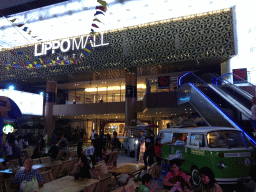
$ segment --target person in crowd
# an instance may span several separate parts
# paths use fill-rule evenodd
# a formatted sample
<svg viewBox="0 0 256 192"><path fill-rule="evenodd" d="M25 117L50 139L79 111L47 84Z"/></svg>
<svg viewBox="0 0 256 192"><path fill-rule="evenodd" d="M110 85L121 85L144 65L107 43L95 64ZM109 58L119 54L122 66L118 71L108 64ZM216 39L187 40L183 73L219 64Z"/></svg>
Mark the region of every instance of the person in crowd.
<svg viewBox="0 0 256 192"><path fill-rule="evenodd" d="M152 137L150 131L146 131L144 132L145 140L145 152L143 157L144 161L144 163L147 167L148 165L151 166L154 162L154 137ZM148 162L147 160L148 157Z"/></svg>
<svg viewBox="0 0 256 192"><path fill-rule="evenodd" d="M55 130L53 130L52 133L52 138L51 142L54 144L57 144L57 136L55 132Z"/></svg>
<svg viewBox="0 0 256 192"><path fill-rule="evenodd" d="M88 165L87 158L85 156L81 156L78 161L78 162L75 166L74 175L76 180L80 178L91 178L90 171L89 173L90 166Z"/></svg>
<svg viewBox="0 0 256 192"><path fill-rule="evenodd" d="M95 139L95 134L96 134L94 130L94 128L91 133L91 139L92 145L94 143Z"/></svg>
<svg viewBox="0 0 256 192"><path fill-rule="evenodd" d="M252 105L251 109L252 115L252 126L254 130L255 134L256 137L256 97L253 97L252 100Z"/></svg>
<svg viewBox="0 0 256 192"><path fill-rule="evenodd" d="M201 177L201 183L198 189L194 190L190 190L190 192L222 192L222 190L220 186L218 185L213 172L210 168L206 167L204 167L199 170L199 173Z"/></svg>
<svg viewBox="0 0 256 192"><path fill-rule="evenodd" d="M61 140L59 142L59 146L60 150L64 150L63 158L64 157L65 157L68 152L68 142L63 133L61 136Z"/></svg>
<svg viewBox="0 0 256 192"><path fill-rule="evenodd" d="M3 164L5 165L5 163L10 161L13 160L17 159L20 166L22 166L22 158L21 160L22 153L20 149L16 144L15 146L15 138L16 137L13 136L9 137L9 138L8 142L11 148L11 154L13 155L8 155L5 160Z"/></svg>
<svg viewBox="0 0 256 192"><path fill-rule="evenodd" d="M94 151L94 146L91 146L87 148L84 153L85 153L85 156L91 160L92 166L93 168L96 164L94 153L95 149Z"/></svg>
<svg viewBox="0 0 256 192"><path fill-rule="evenodd" d="M79 141L77 147L77 157L80 157L84 155L82 153L83 151L82 147L83 143L82 141Z"/></svg>
<svg viewBox="0 0 256 192"><path fill-rule="evenodd" d="M18 145L21 150L23 149L24 144L24 140L22 136L20 136L22 135L18 136Z"/></svg>
<svg viewBox="0 0 256 192"><path fill-rule="evenodd" d="M103 156L103 151L106 151L104 147L104 143L102 139L98 137L98 134L96 133L94 134L95 140L93 144L95 151L95 159L96 163L100 161L101 161L101 160Z"/></svg>
<svg viewBox="0 0 256 192"><path fill-rule="evenodd" d="M51 146L52 147L48 150L48 154L50 157L51 161L53 161L57 160L57 157L59 152L59 148L56 144L52 143Z"/></svg>
<svg viewBox="0 0 256 192"><path fill-rule="evenodd" d="M24 162L24 170L21 170L16 173L12 182L12 186L17 189L19 189L22 182L25 181L33 181L31 180L35 177L37 179L39 187L40 187L44 185L44 181L39 171L38 170L32 169L32 164L33 166L32 160L30 158L26 158Z"/></svg>
<svg viewBox="0 0 256 192"><path fill-rule="evenodd" d="M158 187L158 185L153 185L155 186L151 188L152 181L153 179L151 175L147 173L143 175L142 179L142 183L139 187L139 192L155 192Z"/></svg>
<svg viewBox="0 0 256 192"><path fill-rule="evenodd" d="M32 159L36 159L41 157L41 147L39 143L38 143L34 149L33 153L31 157Z"/></svg>
<svg viewBox="0 0 256 192"><path fill-rule="evenodd" d="M119 139L117 137L117 133L115 130L113 133L113 138L111 142L111 151L117 150L120 151L121 149L121 143ZM115 168L117 165L117 161L115 161L114 164Z"/></svg>
<svg viewBox="0 0 256 192"><path fill-rule="evenodd" d="M111 137L109 133L107 133L107 147L110 148Z"/></svg>
<svg viewBox="0 0 256 192"><path fill-rule="evenodd" d="M177 159L174 159L170 161L171 171L167 173L167 174L164 179L164 188L166 189L170 189L174 187L178 189L178 188L182 188L183 191L190 188L189 178L188 178L186 174L179 169L180 163L181 162Z"/></svg>
<svg viewBox="0 0 256 192"><path fill-rule="evenodd" d="M157 137L159 138L156 138L156 141L154 147L154 154L156 159L157 165L156 173L158 180L158 181L162 181L162 179L160 179L161 167L161 161L163 160L162 156L162 152L161 148L162 146L173 142L171 141L172 142L167 142L162 144L161 142L161 138Z"/></svg>

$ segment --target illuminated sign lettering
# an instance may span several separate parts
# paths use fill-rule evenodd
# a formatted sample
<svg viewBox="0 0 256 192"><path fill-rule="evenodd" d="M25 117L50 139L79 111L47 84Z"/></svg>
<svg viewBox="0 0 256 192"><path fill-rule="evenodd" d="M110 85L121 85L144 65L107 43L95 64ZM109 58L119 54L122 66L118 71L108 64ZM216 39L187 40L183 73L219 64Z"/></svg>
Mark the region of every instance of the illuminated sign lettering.
<svg viewBox="0 0 256 192"><path fill-rule="evenodd" d="M100 44L97 44L95 35L93 36L94 40L94 42L91 40L89 40L89 35L80 37L80 39L75 38L71 39L64 39L60 41L55 40L55 41L43 43L41 44L35 44L34 56L38 56L47 55L48 51L51 51L52 55L53 54L57 51L55 50L59 50L64 53L72 50L73 51L83 49L85 48L88 41L89 41L92 47L96 47L109 45L109 43L104 43L104 35L105 34L101 33L101 39Z"/></svg>

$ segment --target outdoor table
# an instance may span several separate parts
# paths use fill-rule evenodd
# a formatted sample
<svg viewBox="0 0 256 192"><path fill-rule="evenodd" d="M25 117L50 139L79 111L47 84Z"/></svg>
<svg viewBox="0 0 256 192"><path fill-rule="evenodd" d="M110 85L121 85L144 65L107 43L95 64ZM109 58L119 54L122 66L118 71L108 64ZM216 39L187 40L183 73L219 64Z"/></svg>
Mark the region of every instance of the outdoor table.
<svg viewBox="0 0 256 192"><path fill-rule="evenodd" d="M31 167L36 170L37 170L37 169L49 167L54 166L58 164L60 164L63 162L61 161L55 161L57 162L50 163L40 164L36 164ZM18 170L19 169L10 169L0 170L0 173L10 174L14 174L18 171L20 170L24 170L24 167L22 167Z"/></svg>
<svg viewBox="0 0 256 192"><path fill-rule="evenodd" d="M94 184L99 182L99 180L93 179L75 180L76 179L72 176L66 176L48 183L44 184L44 186L39 188L39 192L57 192L55 191L62 192L78 192L83 191L85 187L88 187Z"/></svg>
<svg viewBox="0 0 256 192"><path fill-rule="evenodd" d="M134 178L135 182L136 181L135 177L137 174L139 178L139 175L140 177L141 171L145 168L147 167L144 165L126 165L110 170L109 169L109 173L112 173L114 176L116 180L119 185L120 186L121 186L120 182L118 180L117 176L120 174L128 174L128 178L127 178L125 183L123 184L125 185L127 184L130 178Z"/></svg>

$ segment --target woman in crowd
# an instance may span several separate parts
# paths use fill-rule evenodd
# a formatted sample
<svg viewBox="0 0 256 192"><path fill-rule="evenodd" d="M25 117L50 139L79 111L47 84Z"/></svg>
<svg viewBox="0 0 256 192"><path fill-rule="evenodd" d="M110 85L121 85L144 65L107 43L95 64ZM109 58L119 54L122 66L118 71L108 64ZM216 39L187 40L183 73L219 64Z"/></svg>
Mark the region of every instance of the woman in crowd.
<svg viewBox="0 0 256 192"><path fill-rule="evenodd" d="M80 178L91 178L90 172L89 171L90 167L87 162L87 158L85 156L81 156L78 161L78 162L75 167L74 174L76 180Z"/></svg>
<svg viewBox="0 0 256 192"><path fill-rule="evenodd" d="M190 188L189 179L185 173L181 171L180 171L179 167L180 165L180 161L178 159L174 159L170 161L171 171L166 174L164 181L164 188L167 189L178 188L176 189L182 188L183 191L187 189L188 188Z"/></svg>
<svg viewBox="0 0 256 192"><path fill-rule="evenodd" d="M220 186L218 185L213 172L210 168L206 167L202 167L199 172L201 177L201 184L197 190L190 192L222 192L222 190Z"/></svg>
<svg viewBox="0 0 256 192"><path fill-rule="evenodd" d="M83 143L82 141L79 141L77 147L77 157L80 157L84 155L82 153L83 151L82 147Z"/></svg>

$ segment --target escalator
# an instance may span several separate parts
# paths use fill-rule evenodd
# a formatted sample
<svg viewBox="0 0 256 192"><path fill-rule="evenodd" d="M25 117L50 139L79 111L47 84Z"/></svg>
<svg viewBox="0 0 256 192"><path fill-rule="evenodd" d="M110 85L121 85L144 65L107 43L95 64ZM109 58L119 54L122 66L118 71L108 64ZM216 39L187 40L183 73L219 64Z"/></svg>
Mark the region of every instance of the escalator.
<svg viewBox="0 0 256 192"><path fill-rule="evenodd" d="M215 84L218 84L220 79L218 76L211 74L204 75L200 78L192 73L186 73L179 78L179 89L177 93L177 104L180 105L189 102L193 107L201 116L209 126L234 127L241 130L255 143L253 133L254 131L251 124L251 111L250 113L251 104L250 95L238 89L234 86L230 84L225 84L222 82L220 86Z"/></svg>

